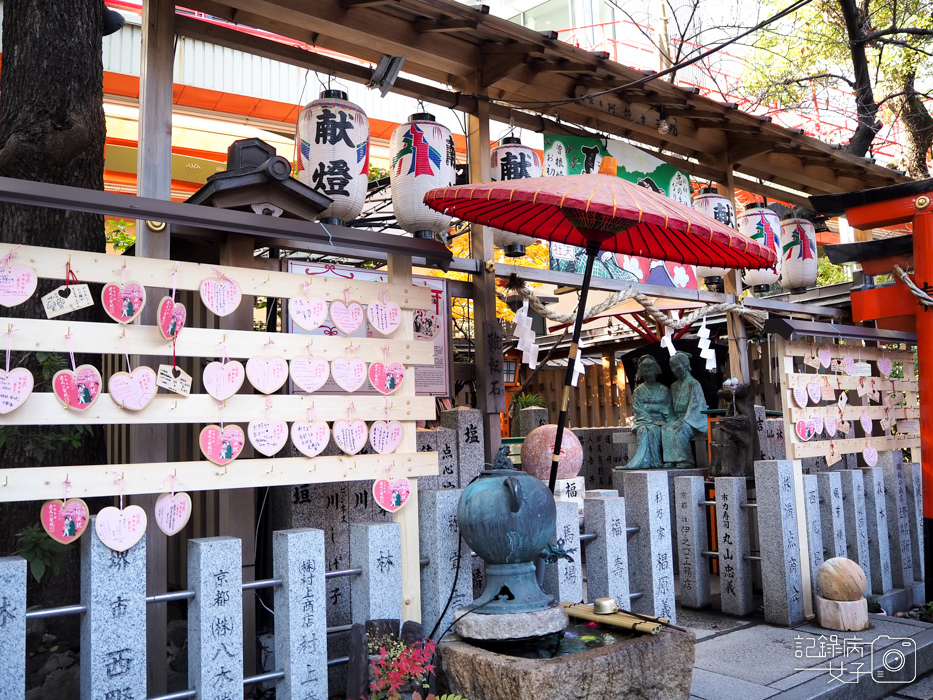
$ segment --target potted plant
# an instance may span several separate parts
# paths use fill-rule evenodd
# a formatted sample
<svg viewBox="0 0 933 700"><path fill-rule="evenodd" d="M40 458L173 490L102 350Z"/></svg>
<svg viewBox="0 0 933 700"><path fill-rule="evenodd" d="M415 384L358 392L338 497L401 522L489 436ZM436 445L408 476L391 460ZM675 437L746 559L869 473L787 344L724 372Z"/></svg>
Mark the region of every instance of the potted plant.
<svg viewBox="0 0 933 700"><path fill-rule="evenodd" d="M432 640L407 644L395 637L388 636L373 639L368 642L368 650L370 657L370 696L372 700L412 700L416 693L421 697L421 690L426 694L429 687L429 679L434 670L436 643Z"/></svg>

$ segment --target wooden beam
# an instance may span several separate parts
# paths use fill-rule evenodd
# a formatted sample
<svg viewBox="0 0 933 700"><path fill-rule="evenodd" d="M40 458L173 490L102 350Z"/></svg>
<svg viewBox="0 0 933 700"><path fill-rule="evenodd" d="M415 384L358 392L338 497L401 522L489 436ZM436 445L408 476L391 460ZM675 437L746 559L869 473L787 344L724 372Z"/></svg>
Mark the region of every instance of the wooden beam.
<svg viewBox="0 0 933 700"><path fill-rule="evenodd" d="M560 60L555 62L551 62L544 60L530 60L528 64L534 72L539 73L559 72L568 73L577 73L594 72L600 67L596 64L583 63Z"/></svg>
<svg viewBox="0 0 933 700"><path fill-rule="evenodd" d="M442 20L420 20L415 25L417 31L421 33L441 33L464 30L475 30L478 26L478 20L440 19Z"/></svg>

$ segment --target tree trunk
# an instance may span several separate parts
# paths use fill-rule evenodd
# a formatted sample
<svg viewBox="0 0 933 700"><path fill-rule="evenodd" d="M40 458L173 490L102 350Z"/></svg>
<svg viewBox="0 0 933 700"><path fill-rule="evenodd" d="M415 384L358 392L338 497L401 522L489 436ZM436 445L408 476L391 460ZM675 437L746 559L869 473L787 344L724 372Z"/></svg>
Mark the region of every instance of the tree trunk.
<svg viewBox="0 0 933 700"><path fill-rule="evenodd" d="M844 19L849 42L850 53L853 66L858 125L845 150L855 155L865 156L882 125L876 121L878 106L874 99L870 71L865 49L863 26L867 7L859 7L855 0L839 0L840 9Z"/></svg>
<svg viewBox="0 0 933 700"><path fill-rule="evenodd" d="M102 103L102 0L6 0L3 4L3 51L0 78L0 176L102 190L105 125ZM106 249L102 216L11 204L0 204L0 241L5 244L27 244L101 252ZM70 445L47 449L41 461L28 448L29 440L42 440L42 435L74 434L67 428L56 427L48 429L20 428L0 449L0 464L7 467L104 463L107 459L102 429L83 436L79 449ZM27 524L38 523L39 502L0 505L0 556L16 549L14 534ZM59 578L47 573L39 592L54 588L60 593L74 587L68 598L76 596L76 548L72 547ZM3 313L18 318L45 318L39 298L61 282L41 281L37 292L28 301ZM50 385L38 376L36 358L13 352L10 366L29 366L36 378L36 391L50 391ZM67 320L101 320L100 305L67 315ZM100 358L76 358L77 362L90 361L100 368ZM59 597L53 601L31 600L42 604L71 602ZM0 249L5 255L12 246L4 245Z"/></svg>
<svg viewBox="0 0 933 700"><path fill-rule="evenodd" d="M905 170L910 177L922 180L931 176L927 167L927 156L933 143L933 118L927 110L922 100L915 90L915 73L911 72L905 76L899 90L906 94L895 99L896 110L899 114L905 130L904 142L900 146L898 161L901 168Z"/></svg>

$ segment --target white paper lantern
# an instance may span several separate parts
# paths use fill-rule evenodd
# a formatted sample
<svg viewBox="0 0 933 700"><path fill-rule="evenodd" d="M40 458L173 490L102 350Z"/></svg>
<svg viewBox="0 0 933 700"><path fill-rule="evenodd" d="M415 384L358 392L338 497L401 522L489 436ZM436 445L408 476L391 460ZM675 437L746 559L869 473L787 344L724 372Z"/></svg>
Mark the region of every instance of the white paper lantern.
<svg viewBox="0 0 933 700"><path fill-rule="evenodd" d="M319 99L311 102L303 108L299 116L297 129L299 144L298 180L332 199L334 203L318 217L323 220L342 223L357 219L364 205L368 182L369 158L369 121L360 107L348 101L346 93L339 90L324 90Z"/></svg>
<svg viewBox="0 0 933 700"><path fill-rule="evenodd" d="M749 270L744 273L744 282L746 286L754 287L756 292L767 292L767 287L777 282L780 277L782 252L781 248L780 219L777 213L762 203L752 203L737 218L739 231L761 245L770 249L775 253L776 262L773 268L756 270Z"/></svg>
<svg viewBox="0 0 933 700"><path fill-rule="evenodd" d="M734 209L731 200L723 195L719 194L715 188L707 187L699 190L693 204L695 209L731 228L736 226ZM702 278L706 281L707 287L716 286L721 287L723 278L728 272L728 268L696 266L697 278Z"/></svg>
<svg viewBox="0 0 933 700"><path fill-rule="evenodd" d="M798 218L787 218L781 221L782 240L787 242L784 245L780 284L785 290L792 291L803 290L815 284L818 272L818 265L816 235L814 224L809 220Z"/></svg>
<svg viewBox="0 0 933 700"><path fill-rule="evenodd" d="M521 144L520 139L516 137L506 137L500 140L500 144L491 151L491 181L500 181L542 177L543 169L541 159L535 150ZM537 241L534 237L516 234L494 228L493 235L495 245L504 250L507 257L520 257L525 255L525 248Z"/></svg>
<svg viewBox="0 0 933 700"><path fill-rule="evenodd" d="M435 234L446 230L450 226L451 217L427 207L423 201L424 195L431 189L454 185L456 178L456 152L451 132L444 126L435 122L432 114L421 113L411 115L408 122L397 127L391 136L390 145L391 162L390 175L394 213L399 226L419 238L433 238Z"/></svg>

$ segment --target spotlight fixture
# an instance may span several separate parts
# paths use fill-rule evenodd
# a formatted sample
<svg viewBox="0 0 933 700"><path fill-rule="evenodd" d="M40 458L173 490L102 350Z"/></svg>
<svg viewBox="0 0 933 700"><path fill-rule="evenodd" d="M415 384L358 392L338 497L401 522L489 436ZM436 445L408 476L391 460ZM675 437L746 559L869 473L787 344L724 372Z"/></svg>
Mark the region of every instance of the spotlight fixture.
<svg viewBox="0 0 933 700"><path fill-rule="evenodd" d="M367 87L379 89L382 97L385 97L393 85L406 59L406 54L401 56L393 57L387 55L383 55L373 73Z"/></svg>
<svg viewBox="0 0 933 700"><path fill-rule="evenodd" d="M658 130L659 134L664 135L668 134L670 130L670 127L663 113L659 111L659 117Z"/></svg>

